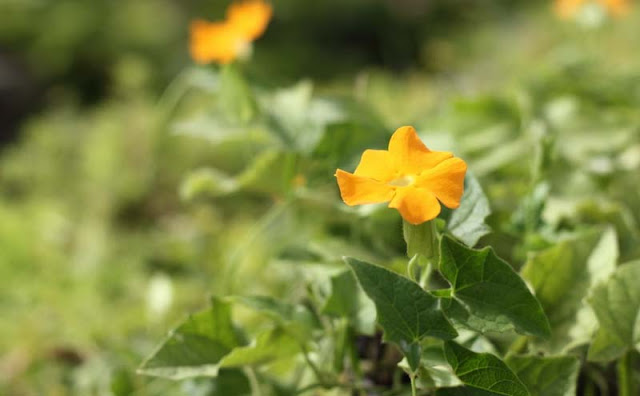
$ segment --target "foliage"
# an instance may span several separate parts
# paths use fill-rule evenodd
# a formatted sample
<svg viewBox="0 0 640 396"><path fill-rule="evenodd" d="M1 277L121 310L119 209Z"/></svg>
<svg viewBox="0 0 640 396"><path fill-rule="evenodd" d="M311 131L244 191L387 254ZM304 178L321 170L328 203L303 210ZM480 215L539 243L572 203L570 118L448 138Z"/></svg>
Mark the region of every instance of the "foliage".
<svg viewBox="0 0 640 396"><path fill-rule="evenodd" d="M157 8L166 28L159 36L147 36L148 25L136 19L126 26L140 33L140 41L105 44L128 32L106 27L93 35L106 58L140 46L151 53L146 61L127 56L110 66L110 98L86 109L64 94L23 125L20 142L4 147L0 161L0 314L0 394L260 395L331 394L523 395L636 394L639 353L640 153L637 43L622 39L638 33L635 15L588 32L551 18L534 6L514 24L494 19L470 39L464 30L424 43L422 64L444 74L365 69L334 79L299 79L299 62L273 46L268 36L282 37L286 24L311 24L274 6L273 28L249 64L184 68L157 101L153 92L169 72L144 63L169 65L174 52L163 50L187 22L184 14L170 12L178 5L165 1ZM427 228L411 226L383 205L348 207L341 202L334 176L336 168L354 170L365 148L384 149L395 126L413 124L429 148L452 151L469 164L460 208L443 210ZM34 41L23 16L2 31L36 60L51 52L55 68L40 73L66 73L75 41L89 37L75 30ZM52 11L52 25L64 14L93 16L73 29L95 31L97 14L105 10L104 25L111 28L121 13L110 5L93 8L67 1L13 4L31 14L38 7ZM319 63L313 77L351 69ZM368 9L360 1L340 6L353 10ZM129 15L150 15L143 1L139 10ZM449 14L444 4L430 15ZM627 65L612 65L613 59L626 59ZM301 6L283 1L291 11Z"/></svg>

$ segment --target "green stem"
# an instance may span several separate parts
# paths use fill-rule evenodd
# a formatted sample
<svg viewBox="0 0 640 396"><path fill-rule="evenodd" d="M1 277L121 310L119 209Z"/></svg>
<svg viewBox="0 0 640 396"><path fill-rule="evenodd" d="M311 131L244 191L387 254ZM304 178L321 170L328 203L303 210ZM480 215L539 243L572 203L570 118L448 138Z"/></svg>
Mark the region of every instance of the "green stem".
<svg viewBox="0 0 640 396"><path fill-rule="evenodd" d="M248 378L251 390L251 395L254 396L262 396L262 394L259 383L256 376L254 368L250 366L248 366L244 368L244 370L245 374Z"/></svg>
<svg viewBox="0 0 640 396"><path fill-rule="evenodd" d="M528 337L526 336L520 336L509 346L508 353L514 355L525 352L528 342Z"/></svg>
<svg viewBox="0 0 640 396"><path fill-rule="evenodd" d="M596 386L598 390L600 395L609 395L609 387L606 379L603 375L598 369L593 366L587 365L586 370L587 374L589 378Z"/></svg>
<svg viewBox="0 0 640 396"><path fill-rule="evenodd" d="M636 396L639 392L633 377L633 357L632 355L633 351L627 351L617 363L616 372L617 370L618 389L618 396Z"/></svg>
<svg viewBox="0 0 640 396"><path fill-rule="evenodd" d="M411 388L412 396L417 396L416 378L416 374L415 373L411 373L410 376Z"/></svg>
<svg viewBox="0 0 640 396"><path fill-rule="evenodd" d="M421 255L417 254L411 258L410 259L408 263L407 269L407 273L409 278L410 279L417 282L417 275L419 268L419 259Z"/></svg>
<svg viewBox="0 0 640 396"><path fill-rule="evenodd" d="M310 357L308 353L308 351L304 345L301 345L301 349L303 353L303 356L306 362L309 366L320 383L322 384L326 383L326 379L319 367L313 361Z"/></svg>
<svg viewBox="0 0 640 396"><path fill-rule="evenodd" d="M596 386L593 382L588 379L585 381L585 385L584 396L596 396Z"/></svg>
<svg viewBox="0 0 640 396"><path fill-rule="evenodd" d="M340 373L344 370L344 364L347 347L350 339L349 326L347 318L343 318L339 321L338 326L337 334L333 334L333 339L335 340L334 357L334 368L335 372Z"/></svg>
<svg viewBox="0 0 640 396"><path fill-rule="evenodd" d="M422 272L420 277L419 284L423 289L427 289L428 284L430 279L430 277L433 271L433 267L432 260L427 260L426 265L422 268Z"/></svg>

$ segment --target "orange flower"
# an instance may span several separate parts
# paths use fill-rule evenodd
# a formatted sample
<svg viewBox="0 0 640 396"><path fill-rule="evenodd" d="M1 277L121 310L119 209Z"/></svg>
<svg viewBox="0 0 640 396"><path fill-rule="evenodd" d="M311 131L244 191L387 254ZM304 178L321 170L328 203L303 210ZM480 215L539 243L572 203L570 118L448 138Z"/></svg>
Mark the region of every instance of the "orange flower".
<svg viewBox="0 0 640 396"><path fill-rule="evenodd" d="M231 4L227 10L226 20L219 22L210 22L203 20L196 20L191 23L190 30L190 50L192 58L199 64L214 62L224 64L229 63L250 51L250 43L262 35L267 26L272 14L272 7L262 0L247 0Z"/></svg>
<svg viewBox="0 0 640 396"><path fill-rule="evenodd" d="M193 59L198 63L204 64L211 62L215 62L223 64L229 63L235 59L242 50L242 45L232 33L229 26L226 22L216 22L212 23L202 20L196 20L191 23L190 29L191 33L190 51Z"/></svg>
<svg viewBox="0 0 640 396"><path fill-rule="evenodd" d="M467 167L466 163L449 152L430 151L422 142L413 127L407 126L396 129L390 140L388 150L365 150L354 174L338 169L335 174L343 201L350 206L364 204L385 202L390 201L388 207L397 209L405 220L413 224L419 224L434 219L441 211L440 203L452 209L459 207L464 188L464 179Z"/></svg>
<svg viewBox="0 0 640 396"><path fill-rule="evenodd" d="M626 15L629 11L630 3L629 5L630 0L600 0L600 3L604 5L611 14L618 16Z"/></svg>
<svg viewBox="0 0 640 396"><path fill-rule="evenodd" d="M566 19L573 17L580 9L584 4L587 0L556 0L554 6L556 12L559 17Z"/></svg>
<svg viewBox="0 0 640 396"><path fill-rule="evenodd" d="M227 10L227 20L237 34L245 40L252 41L258 38L264 33L272 14L272 7L267 3L261 0L249 0L242 2L238 2L231 4Z"/></svg>
<svg viewBox="0 0 640 396"><path fill-rule="evenodd" d="M566 19L574 17L582 7L590 2L598 4L604 8L609 13L615 16L621 16L628 13L630 4L630 0L556 0L554 6L556 13L562 18Z"/></svg>

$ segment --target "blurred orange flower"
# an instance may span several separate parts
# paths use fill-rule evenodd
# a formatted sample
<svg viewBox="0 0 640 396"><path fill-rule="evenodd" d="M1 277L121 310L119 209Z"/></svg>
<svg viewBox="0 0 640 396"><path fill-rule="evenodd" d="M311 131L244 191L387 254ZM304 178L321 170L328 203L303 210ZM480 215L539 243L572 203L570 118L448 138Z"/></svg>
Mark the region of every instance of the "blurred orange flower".
<svg viewBox="0 0 640 396"><path fill-rule="evenodd" d="M609 12L615 15L619 16L627 14L629 12L630 4L630 0L600 0L601 3L607 8Z"/></svg>
<svg viewBox="0 0 640 396"><path fill-rule="evenodd" d="M578 11L584 4L588 0L556 0L554 6L556 12L560 17L565 18L569 18L576 14Z"/></svg>
<svg viewBox="0 0 640 396"><path fill-rule="evenodd" d="M629 12L630 0L556 0L554 7L557 14L561 17L566 19L571 18L585 5L589 3L593 3L601 5L607 12L615 16L622 16Z"/></svg>
<svg viewBox="0 0 640 396"><path fill-rule="evenodd" d="M364 204L385 202L390 201L389 208L396 208L408 223L418 224L434 219L441 211L440 203L452 209L459 207L464 188L464 181L467 165L462 159L453 157L453 153L447 152L430 151L422 142L413 127L406 126L397 129L392 136L387 150L365 150L357 167L353 174L339 169L335 172L343 201L350 206Z"/></svg>
<svg viewBox="0 0 640 396"><path fill-rule="evenodd" d="M213 62L224 64L229 63L249 52L251 42L258 38L265 31L272 14L272 6L262 0L246 0L233 3L228 7L225 20L217 22L210 22L203 20L196 20L191 23L190 30L190 50L192 58L198 63L203 64Z"/></svg>

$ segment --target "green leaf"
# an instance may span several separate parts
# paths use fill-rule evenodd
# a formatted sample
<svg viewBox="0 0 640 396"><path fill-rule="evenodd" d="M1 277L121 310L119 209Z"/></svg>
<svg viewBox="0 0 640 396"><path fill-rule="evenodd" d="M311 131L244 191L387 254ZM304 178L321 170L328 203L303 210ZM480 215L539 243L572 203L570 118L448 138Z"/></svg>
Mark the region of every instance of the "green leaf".
<svg viewBox="0 0 640 396"><path fill-rule="evenodd" d="M501 393L496 393L479 389L467 387L457 387L453 388L443 388L436 391L436 396L487 396L506 395Z"/></svg>
<svg viewBox="0 0 640 396"><path fill-rule="evenodd" d="M485 224L485 219L491 212L488 200L482 189L478 181L472 173L467 172L465 179L465 187L459 208L453 210L451 215L447 222L447 228L450 233L470 247L474 246L480 238L490 232L489 226Z"/></svg>
<svg viewBox="0 0 640 396"><path fill-rule="evenodd" d="M247 365L256 365L270 362L277 359L289 357L300 352L300 344L282 328L278 327L276 328L267 330L258 335L249 345L235 348L221 360L219 367L231 368L232 367L239 367Z"/></svg>
<svg viewBox="0 0 640 396"><path fill-rule="evenodd" d="M220 74L219 106L229 121L241 124L246 124L254 118L257 110L255 99L251 90L246 81L235 65L230 64L223 67Z"/></svg>
<svg viewBox="0 0 640 396"><path fill-rule="evenodd" d="M449 341L444 344L445 357L457 376L465 386L456 388L444 388L437 391L436 395L440 396L463 395L467 396L494 395L517 396L530 396L526 387L504 362L494 355L487 353L476 353L461 346L454 342Z"/></svg>
<svg viewBox="0 0 640 396"><path fill-rule="evenodd" d="M111 373L110 390L114 396L127 396L135 393L136 389L132 377L133 375L129 369L122 368L118 368Z"/></svg>
<svg viewBox="0 0 640 396"><path fill-rule="evenodd" d="M138 371L141 374L163 377L173 379L181 379L202 376L216 376L219 368L219 361L234 348L243 344L231 321L231 309L230 305L214 297L210 308L190 316L187 320L170 333L168 337L160 346L141 366Z"/></svg>
<svg viewBox="0 0 640 396"><path fill-rule="evenodd" d="M229 395L240 396L247 396L251 395L251 386L249 380L242 370L238 369L221 369L216 378L198 378L187 380L182 383L182 392L178 393L181 395L198 396L225 396Z"/></svg>
<svg viewBox="0 0 640 396"><path fill-rule="evenodd" d="M529 194L522 199L512 217L512 224L518 232L532 232L540 228L543 224L542 213L548 201L550 186L548 182L544 181L537 184Z"/></svg>
<svg viewBox="0 0 640 396"><path fill-rule="evenodd" d="M621 203L616 201L604 201L593 198L583 201L576 205L576 221L585 224L610 224L615 228L620 250L620 255L621 259L628 258L633 259L639 256L640 252L640 229L632 211L628 207Z"/></svg>
<svg viewBox="0 0 640 396"><path fill-rule="evenodd" d="M219 376L213 380L213 388L207 396L216 396L237 395L239 396L252 394L251 385L250 381L244 373L239 370L228 369L224 370L220 370Z"/></svg>
<svg viewBox="0 0 640 396"><path fill-rule="evenodd" d="M229 194L237 189L238 185L235 180L215 169L209 168L202 168L190 173L180 186L180 195L183 200L191 200L195 198L207 196L212 197Z"/></svg>
<svg viewBox="0 0 640 396"><path fill-rule="evenodd" d="M326 162L329 169L341 168L344 169L351 169L356 167L357 163L352 163L355 158L359 159L362 152L368 148L376 147L381 148L386 148L389 138L389 131L383 127L384 123L377 118L377 114L368 111L362 115L363 121L353 120L354 114L349 113L349 120L344 122L329 124L322 138L317 144L313 153L313 157L317 159L321 159Z"/></svg>
<svg viewBox="0 0 640 396"><path fill-rule="evenodd" d="M215 93L219 88L219 74L212 69L198 66L190 68L184 70L184 75L180 77L184 79L184 84L208 92Z"/></svg>
<svg viewBox="0 0 640 396"><path fill-rule="evenodd" d="M317 319L309 309L303 305L286 303L267 296L234 296L227 299L244 305L256 311L263 313L278 323L281 327L300 341L307 341L310 337L313 330L319 327Z"/></svg>
<svg viewBox="0 0 640 396"><path fill-rule="evenodd" d="M375 304L379 322L385 331L385 338L390 341L399 342L418 342L427 336L450 340L458 335L440 309L438 299L423 289L416 283L402 276L387 269L352 258L345 258L347 264L351 267L364 291Z"/></svg>
<svg viewBox="0 0 640 396"><path fill-rule="evenodd" d="M330 277L331 291L321 310L321 314L350 318L358 332L366 334L373 335L375 328L375 307L372 301L368 299L364 293L359 287L352 271L346 270Z"/></svg>
<svg viewBox="0 0 640 396"><path fill-rule="evenodd" d="M294 187L293 180L295 176L296 169L297 157L294 153L285 153L273 150L267 150L258 155L237 178L237 182L240 188L247 190L261 192L269 194L284 194L289 191Z"/></svg>
<svg viewBox="0 0 640 396"><path fill-rule="evenodd" d="M593 230L563 241L531 258L522 269L522 276L530 282L548 317L553 330L551 338L543 343L537 342L537 346L550 353L561 353L576 346L589 342L597 324L593 313L584 300L593 286L608 277L615 269L618 253L615 232L610 227L605 230Z"/></svg>
<svg viewBox="0 0 640 396"><path fill-rule="evenodd" d="M509 320L498 320L492 317L488 317L475 315L472 311L452 296L441 296L441 305L447 316L457 329L469 329L480 333L495 332L504 332L513 329L514 327Z"/></svg>
<svg viewBox="0 0 640 396"><path fill-rule="evenodd" d="M357 283L351 271L346 270L331 277L331 293L321 310L322 314L349 317L357 313L358 305L358 292Z"/></svg>
<svg viewBox="0 0 640 396"><path fill-rule="evenodd" d="M293 86L279 91L264 100L262 104L269 116L271 123L271 129L282 141L287 147L296 149L305 152L310 152L322 138L327 125L344 120L345 115L341 107L332 101L313 97L313 84L309 81L301 81Z"/></svg>
<svg viewBox="0 0 640 396"><path fill-rule="evenodd" d="M454 373L452 368L448 363L444 355L443 341L431 338L427 338L422 344L421 368L418 373L418 378L423 387L431 388L438 387L454 387L461 386L462 383Z"/></svg>
<svg viewBox="0 0 640 396"><path fill-rule="evenodd" d="M249 145L256 147L273 146L276 142L273 137L265 130L258 126L252 125L246 125L227 120L222 113L217 112L203 115L195 115L185 119L182 119L171 124L171 132L177 135L190 137L204 140L213 145L219 146L225 144L229 144L246 147Z"/></svg>
<svg viewBox="0 0 640 396"><path fill-rule="evenodd" d="M602 283L595 287L588 301L595 312L599 326L594 340L589 348L588 359L596 361L608 361L616 359L623 355L627 350L635 348L640 352L640 260L627 264L621 265L609 279L606 283Z"/></svg>
<svg viewBox="0 0 640 396"><path fill-rule="evenodd" d="M457 336L456 332L440 309L438 299L424 290L416 283L398 274L381 267L351 258L345 258L346 263L351 267L364 291L376 305L377 319L384 331L384 340L396 343L408 359L412 369L416 370L419 359L419 342L425 337L429 336L444 339L451 339Z"/></svg>
<svg viewBox="0 0 640 396"><path fill-rule="evenodd" d="M469 314L478 319L468 325L480 331L499 330L503 331L512 328L519 332L545 337L550 333L549 324L540 304L531 293L522 279L506 262L501 259L489 248L478 250L471 249L445 235L441 241L440 271L453 288L452 296Z"/></svg>
<svg viewBox="0 0 640 396"><path fill-rule="evenodd" d="M550 357L528 356L511 356L506 359L507 364L524 383L527 387L532 396L574 396L576 393L576 384L581 362L576 357L568 356Z"/></svg>

